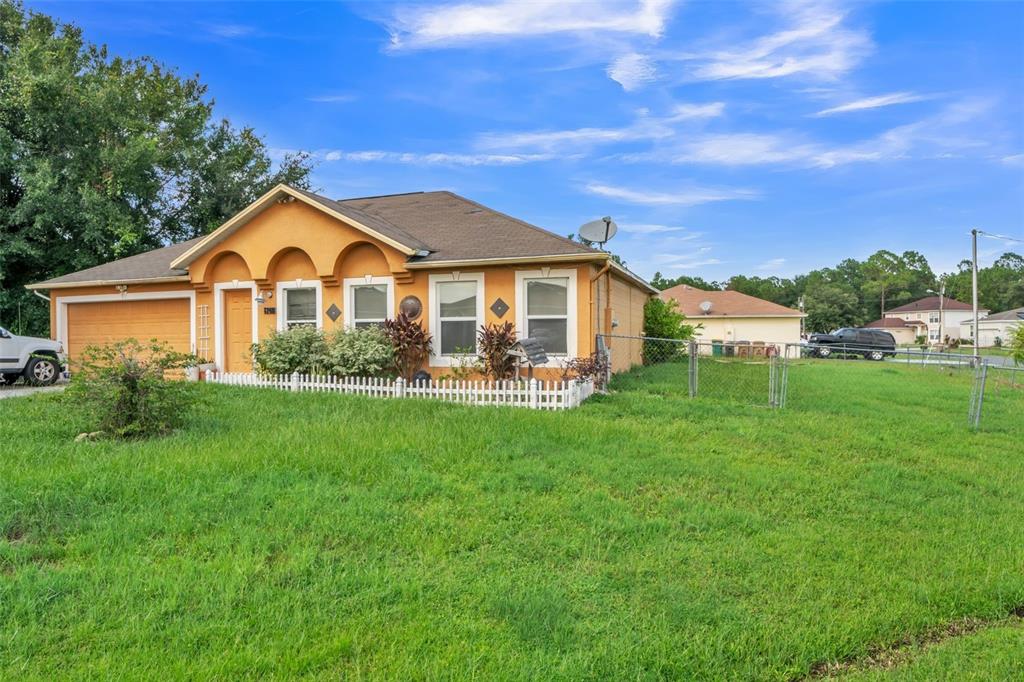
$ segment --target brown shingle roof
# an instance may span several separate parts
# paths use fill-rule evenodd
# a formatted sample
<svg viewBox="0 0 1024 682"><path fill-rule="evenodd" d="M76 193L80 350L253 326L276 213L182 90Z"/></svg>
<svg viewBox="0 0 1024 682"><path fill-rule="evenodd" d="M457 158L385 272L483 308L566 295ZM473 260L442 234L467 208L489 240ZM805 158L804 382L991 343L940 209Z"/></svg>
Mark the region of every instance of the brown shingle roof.
<svg viewBox="0 0 1024 682"><path fill-rule="evenodd" d="M801 312L769 301L731 290L717 290L709 291L696 288L684 284L673 287L661 292L660 297L665 300L673 299L678 302L680 311L690 318L723 316L738 317L778 316L795 317L803 316ZM710 311L706 314L699 305L706 301L711 303Z"/></svg>
<svg viewBox="0 0 1024 682"><path fill-rule="evenodd" d="M289 188L317 204L353 220L422 255L410 257L409 263L425 263L469 260L530 258L544 256L576 256L588 254L603 257L601 252L447 191L435 191L338 200L333 200L307 191ZM170 264L180 258L203 237L115 261L32 285L38 289L81 282L143 280L185 276L186 270L170 269Z"/></svg>
<svg viewBox="0 0 1024 682"><path fill-rule="evenodd" d="M431 253L426 256L414 258L410 262L423 262L599 253L593 249L445 190L342 200L335 202L344 207L357 209L395 225L426 245Z"/></svg>
<svg viewBox="0 0 1024 682"><path fill-rule="evenodd" d="M939 311L939 296L931 296L885 311L885 313L922 312ZM973 306L944 296L943 307L944 310L971 310Z"/></svg>
<svg viewBox="0 0 1024 682"><path fill-rule="evenodd" d="M920 321L907 321L900 318L883 318L863 325L866 328L909 328L913 326L925 325Z"/></svg>
<svg viewBox="0 0 1024 682"><path fill-rule="evenodd" d="M54 286L93 282L101 282L105 283L151 279L163 279L187 276L187 271L170 269L170 263L202 239L202 237L113 261L31 285L32 289L46 289Z"/></svg>
<svg viewBox="0 0 1024 682"><path fill-rule="evenodd" d="M1024 307L1022 307L988 315L978 322L987 321L1013 321L1024 320Z"/></svg>

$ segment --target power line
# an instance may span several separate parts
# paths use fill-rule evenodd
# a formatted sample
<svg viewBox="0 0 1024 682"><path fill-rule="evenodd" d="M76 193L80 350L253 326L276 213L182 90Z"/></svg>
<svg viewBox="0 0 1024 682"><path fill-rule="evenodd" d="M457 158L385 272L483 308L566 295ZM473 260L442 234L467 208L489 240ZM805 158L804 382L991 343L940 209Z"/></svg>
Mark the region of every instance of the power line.
<svg viewBox="0 0 1024 682"><path fill-rule="evenodd" d="M1019 243L1024 243L1024 239L1020 239L1001 235L984 232L979 230L978 233L979 234L990 238Z"/></svg>

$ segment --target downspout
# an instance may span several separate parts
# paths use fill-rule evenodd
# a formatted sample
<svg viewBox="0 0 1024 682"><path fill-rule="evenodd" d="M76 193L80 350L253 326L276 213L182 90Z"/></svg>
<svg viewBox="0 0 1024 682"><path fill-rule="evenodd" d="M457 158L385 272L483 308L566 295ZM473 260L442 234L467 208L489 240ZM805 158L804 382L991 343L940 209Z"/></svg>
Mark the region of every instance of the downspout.
<svg viewBox="0 0 1024 682"><path fill-rule="evenodd" d="M594 341L594 347L597 348L597 335L601 333L601 313L599 295L599 287L598 280L603 276L609 273L611 268L611 261L609 257L605 262L604 266L591 278L592 294L592 304L594 307L594 314L592 318L596 323L598 331L594 332L594 323L592 322L591 329L592 333L591 336ZM610 299L610 286L608 289Z"/></svg>

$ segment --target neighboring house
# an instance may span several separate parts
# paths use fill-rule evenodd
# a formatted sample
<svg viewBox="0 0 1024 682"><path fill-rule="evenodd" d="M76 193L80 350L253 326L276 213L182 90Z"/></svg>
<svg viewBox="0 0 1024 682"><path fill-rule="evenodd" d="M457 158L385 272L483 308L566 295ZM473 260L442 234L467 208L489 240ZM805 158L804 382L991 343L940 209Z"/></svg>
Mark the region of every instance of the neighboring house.
<svg viewBox="0 0 1024 682"><path fill-rule="evenodd" d="M251 371L250 346L274 331L305 324L328 330L377 324L408 310L434 335L434 351L427 368L436 376L450 367L457 350L475 346L475 332L482 324L512 321L520 335L540 338L551 360L537 376L554 378L565 359L592 353L599 331L638 337L642 332L644 302L657 290L600 252L448 192L422 192L336 201L280 184L208 235L35 284L28 288L51 292L51 335L62 342L73 362L86 346L129 337L166 340L178 350L194 352L226 371ZM623 370L641 361L639 341L612 341L614 370Z"/></svg>
<svg viewBox="0 0 1024 682"><path fill-rule="evenodd" d="M999 339L1000 345L1004 345L1008 342L1010 334L1019 326L1024 324L1024 307L993 314L980 318L978 324L979 330L978 343L979 347L991 347L996 345L996 339ZM961 330L960 334L962 338L974 338L973 331L974 324L973 317L961 324Z"/></svg>
<svg viewBox="0 0 1024 682"><path fill-rule="evenodd" d="M971 305L946 297L942 300L941 311L939 296L930 296L884 312L883 318L896 318L912 324L922 330L920 334L926 336L929 343L943 343L946 337L953 339L961 339L961 323L972 318L972 309ZM979 310L980 315L988 314L988 310Z"/></svg>
<svg viewBox="0 0 1024 682"><path fill-rule="evenodd" d="M735 291L708 291L685 285L679 285L660 292L661 299L677 301L680 311L686 315L688 323L703 325L696 334L703 341L718 340L728 342L800 343L801 339L801 319L806 315L797 310Z"/></svg>
<svg viewBox="0 0 1024 682"><path fill-rule="evenodd" d="M928 336L927 323L920 320L906 320L896 317L887 317L876 320L864 325L864 328L881 330L891 333L897 345L907 345L915 343L918 336Z"/></svg>

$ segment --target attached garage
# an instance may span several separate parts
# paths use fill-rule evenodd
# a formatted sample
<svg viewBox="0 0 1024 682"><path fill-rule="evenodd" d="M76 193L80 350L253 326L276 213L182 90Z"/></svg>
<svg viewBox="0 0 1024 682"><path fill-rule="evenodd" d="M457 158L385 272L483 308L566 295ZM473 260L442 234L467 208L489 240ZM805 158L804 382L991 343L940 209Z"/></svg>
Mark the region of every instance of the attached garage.
<svg viewBox="0 0 1024 682"><path fill-rule="evenodd" d="M185 297L167 298L144 298L108 300L88 300L107 297L73 297L59 298L61 336L68 354L72 361L80 357L83 350L90 345L100 345L133 337L142 342L155 338L167 343L174 349L181 352L190 352L193 346L191 316L192 303L191 292L182 292Z"/></svg>

